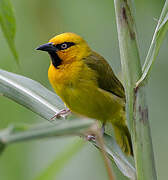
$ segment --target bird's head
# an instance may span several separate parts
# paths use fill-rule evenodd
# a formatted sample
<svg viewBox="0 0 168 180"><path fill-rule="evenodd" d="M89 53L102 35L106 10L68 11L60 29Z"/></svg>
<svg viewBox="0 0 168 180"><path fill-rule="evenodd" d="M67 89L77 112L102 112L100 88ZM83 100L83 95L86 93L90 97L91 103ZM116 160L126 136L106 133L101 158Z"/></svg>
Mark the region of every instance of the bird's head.
<svg viewBox="0 0 168 180"><path fill-rule="evenodd" d="M74 61L77 61L83 58L88 56L91 52L91 51L88 45L84 39L78 35L74 33L63 33L61 34L56 36L49 40L49 43L44 44L38 47L37 50L47 51L51 57L52 62L55 67L57 68L59 65L64 64L70 63Z"/></svg>

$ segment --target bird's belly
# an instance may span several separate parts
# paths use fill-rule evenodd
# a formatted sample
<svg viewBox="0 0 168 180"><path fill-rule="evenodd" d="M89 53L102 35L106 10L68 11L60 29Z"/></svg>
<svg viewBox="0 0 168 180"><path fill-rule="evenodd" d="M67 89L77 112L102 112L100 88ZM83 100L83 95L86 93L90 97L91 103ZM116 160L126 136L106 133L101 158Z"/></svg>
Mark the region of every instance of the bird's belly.
<svg viewBox="0 0 168 180"><path fill-rule="evenodd" d="M122 108L123 107L120 99L114 95L99 88L94 86L91 87L89 86L80 87L82 86L75 88L70 87L72 88L67 87L59 94L65 103L71 110L73 112L92 118L99 120L104 121L104 122L109 120L115 118L117 112L119 112Z"/></svg>

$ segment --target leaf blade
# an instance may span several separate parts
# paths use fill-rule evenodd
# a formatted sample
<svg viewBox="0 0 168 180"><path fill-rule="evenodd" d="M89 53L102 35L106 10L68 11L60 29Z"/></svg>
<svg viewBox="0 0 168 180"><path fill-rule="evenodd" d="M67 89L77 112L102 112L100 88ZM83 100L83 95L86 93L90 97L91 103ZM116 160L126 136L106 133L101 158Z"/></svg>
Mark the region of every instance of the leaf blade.
<svg viewBox="0 0 168 180"><path fill-rule="evenodd" d="M128 160L119 147L116 142L114 138L113 137L106 134L105 133L103 137L105 145L105 149L109 157L112 162L116 162L115 163L118 168L122 173L122 174L128 178L132 179L130 180L135 180L136 178L136 172L135 168ZM99 148L97 144L94 142L92 142L95 146Z"/></svg>
<svg viewBox="0 0 168 180"><path fill-rule="evenodd" d="M2 70L0 70L0 93L5 96L26 107L34 112L38 114L42 117L48 120L50 120L53 115L63 108L64 108L64 104L63 103L58 96L47 89L37 82L23 76Z"/></svg>
<svg viewBox="0 0 168 180"><path fill-rule="evenodd" d="M1 28L6 39L8 43L10 49L17 63L19 62L18 57L18 56L15 46L14 39L16 31L16 24L14 14L13 8L11 3L10 0L0 0L0 22Z"/></svg>
<svg viewBox="0 0 168 180"><path fill-rule="evenodd" d="M0 131L0 143L2 143L6 145L13 143L29 140L42 139L42 138L55 137L75 135L80 135L86 131L92 124L93 126L94 121L90 119L80 120L82 119L76 119L74 120L62 120L61 122L57 121L56 124L39 125L33 128L29 128L28 130L23 128L24 129L20 131L16 130L19 128L16 126L7 128L6 130ZM4 133L5 131L5 135Z"/></svg>
<svg viewBox="0 0 168 180"><path fill-rule="evenodd" d="M151 44L146 57L142 70L142 75L138 81L137 80L136 87L137 87L145 84L148 79L150 73L153 65L158 55L161 45L168 30L168 0L166 0L157 25L153 36Z"/></svg>

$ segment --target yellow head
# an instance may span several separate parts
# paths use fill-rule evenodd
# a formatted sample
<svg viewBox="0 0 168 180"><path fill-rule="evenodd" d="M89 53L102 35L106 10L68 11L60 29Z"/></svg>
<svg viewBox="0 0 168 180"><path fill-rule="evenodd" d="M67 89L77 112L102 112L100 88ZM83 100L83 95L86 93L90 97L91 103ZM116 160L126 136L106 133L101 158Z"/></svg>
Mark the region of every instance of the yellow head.
<svg viewBox="0 0 168 180"><path fill-rule="evenodd" d="M58 66L62 64L66 64L71 63L71 62L80 60L85 57L87 57L90 53L91 51L88 45L85 40L78 35L77 34L68 32L69 33L63 33L54 37L53 38L49 40L49 43L42 45L37 48L37 50L47 51L50 54L53 65L57 68Z"/></svg>

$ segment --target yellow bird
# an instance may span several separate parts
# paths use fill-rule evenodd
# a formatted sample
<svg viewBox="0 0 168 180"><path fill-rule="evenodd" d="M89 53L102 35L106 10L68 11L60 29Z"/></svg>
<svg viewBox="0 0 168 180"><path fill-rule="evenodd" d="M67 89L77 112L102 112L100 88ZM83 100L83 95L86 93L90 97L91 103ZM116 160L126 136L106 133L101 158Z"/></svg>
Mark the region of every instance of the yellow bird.
<svg viewBox="0 0 168 180"><path fill-rule="evenodd" d="M63 33L52 38L49 42L38 47L37 50L47 51L51 58L51 63L48 72L48 77L51 84L57 94L71 111L78 114L101 121L104 124L109 121L112 124L117 142L121 148L126 154L131 155L133 154L130 134L126 124L125 105L125 96L124 89L120 81L118 80L110 66L102 56L91 50L91 49L83 38L76 34L68 32L69 33Z"/></svg>

